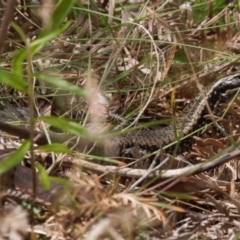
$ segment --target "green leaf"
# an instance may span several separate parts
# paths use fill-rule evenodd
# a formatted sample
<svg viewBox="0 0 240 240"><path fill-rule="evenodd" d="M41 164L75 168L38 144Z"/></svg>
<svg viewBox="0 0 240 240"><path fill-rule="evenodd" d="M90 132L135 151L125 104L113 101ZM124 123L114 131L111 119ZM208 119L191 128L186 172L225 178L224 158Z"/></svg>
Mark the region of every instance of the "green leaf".
<svg viewBox="0 0 240 240"><path fill-rule="evenodd" d="M42 185L44 190L47 191L49 191L51 187L51 184L48 174L45 169L41 164L37 163L35 165L38 170L38 173L39 179Z"/></svg>
<svg viewBox="0 0 240 240"><path fill-rule="evenodd" d="M55 182L55 183L67 186L71 186L72 184L69 180L64 178L56 177L49 176L49 178L51 182Z"/></svg>
<svg viewBox="0 0 240 240"><path fill-rule="evenodd" d="M38 38L30 44L30 46L32 50L32 54L34 55L42 49L46 43L50 41L61 34L63 32L69 28L70 24L70 22L68 22L61 28L57 29L52 32L50 32L46 35L42 35L44 36Z"/></svg>
<svg viewBox="0 0 240 240"><path fill-rule="evenodd" d="M71 0L65 1L67 0L61 0L58 4L56 8L53 13L52 18L54 24L53 28L58 28L60 25L64 20L67 16L75 2L75 0Z"/></svg>
<svg viewBox="0 0 240 240"><path fill-rule="evenodd" d="M24 81L22 75L22 70L25 58L26 58L26 49L22 49L18 50L18 51L14 57L12 61L12 73L18 76L19 81L23 82Z"/></svg>
<svg viewBox="0 0 240 240"><path fill-rule="evenodd" d="M70 11L72 7L75 2L75 0L60 0L53 13L49 22L49 25L47 26L46 27L39 36L39 38L41 38L57 30L61 25L67 16Z"/></svg>
<svg viewBox="0 0 240 240"><path fill-rule="evenodd" d="M80 96L86 96L85 91L79 87L64 80L60 78L51 76L43 75L45 74L36 73L35 75L37 79L41 80L56 86L60 88L68 91L72 93L73 94Z"/></svg>
<svg viewBox="0 0 240 240"><path fill-rule="evenodd" d="M41 145L38 149L38 152L47 152L62 153L70 153L72 152L69 148L62 144L56 143L51 144L42 146Z"/></svg>
<svg viewBox="0 0 240 240"><path fill-rule="evenodd" d="M58 36L67 29L68 29L71 23L69 22L66 23L62 26L64 20L70 11L75 1L76 0L69 0L67 1L63 0L61 1L60 1L53 13L49 22L49 25L45 27L39 35L37 39L30 44L31 52L32 55L34 55L42 49L46 43ZM14 56L13 63L13 71L15 74L19 74L21 77L22 71L22 66L27 54L26 49L21 49L15 57ZM25 36L23 31L17 25L13 23L12 26L19 34L22 39L25 43L26 45L26 36Z"/></svg>
<svg viewBox="0 0 240 240"><path fill-rule="evenodd" d="M77 136L83 137L83 136L85 137L89 135L88 131L85 128L78 124L74 122L72 122L66 119L63 118L44 116L43 117L39 117L38 119L46 122L53 126L58 128L62 130L73 134Z"/></svg>
<svg viewBox="0 0 240 240"><path fill-rule="evenodd" d="M22 79L22 69L24 61L26 57L26 50L24 47L23 49L19 49L12 60L12 72L17 75L21 76L20 78ZM27 43L27 39L25 33L23 31L16 23L12 22L11 25L18 33L25 44Z"/></svg>
<svg viewBox="0 0 240 240"><path fill-rule="evenodd" d="M30 141L27 140L22 143L22 144L19 148L18 150L17 150L12 154L0 163L0 174L4 173L11 169L20 163L23 159L30 147Z"/></svg>
<svg viewBox="0 0 240 240"><path fill-rule="evenodd" d="M1 68L0 69L0 82L1 82L11 87L21 91L24 92L28 91L27 90L26 85L21 76L8 72L5 70Z"/></svg>

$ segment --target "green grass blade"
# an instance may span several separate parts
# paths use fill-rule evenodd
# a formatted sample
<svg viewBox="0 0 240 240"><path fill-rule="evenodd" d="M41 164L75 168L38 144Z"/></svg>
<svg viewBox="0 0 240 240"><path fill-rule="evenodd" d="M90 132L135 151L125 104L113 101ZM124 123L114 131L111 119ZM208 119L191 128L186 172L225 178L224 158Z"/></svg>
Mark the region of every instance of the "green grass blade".
<svg viewBox="0 0 240 240"><path fill-rule="evenodd" d="M41 146L38 148L38 152L47 152L62 153L71 153L72 151L67 147L62 144L56 143L52 143L52 144Z"/></svg>
<svg viewBox="0 0 240 240"><path fill-rule="evenodd" d="M37 79L41 80L60 88L70 92L73 94L84 97L86 96L85 91L79 87L64 80L60 78L51 76L43 75L45 74L36 73L35 75Z"/></svg>
<svg viewBox="0 0 240 240"><path fill-rule="evenodd" d="M58 128L62 130L73 134L77 136L84 137L88 136L89 134L86 129L77 123L69 121L69 120L63 118L53 117L43 116L45 117L39 117L38 119L48 123L53 126Z"/></svg>

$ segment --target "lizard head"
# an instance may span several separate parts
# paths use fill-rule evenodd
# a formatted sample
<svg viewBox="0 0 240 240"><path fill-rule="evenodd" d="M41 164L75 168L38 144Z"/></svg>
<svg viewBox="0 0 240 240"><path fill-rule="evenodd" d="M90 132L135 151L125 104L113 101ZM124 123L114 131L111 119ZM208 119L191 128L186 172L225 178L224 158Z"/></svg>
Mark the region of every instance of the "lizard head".
<svg viewBox="0 0 240 240"><path fill-rule="evenodd" d="M240 88L240 73L238 74L223 78L223 79L218 81L217 83L213 85L213 91L218 91L224 99L228 99L232 97Z"/></svg>

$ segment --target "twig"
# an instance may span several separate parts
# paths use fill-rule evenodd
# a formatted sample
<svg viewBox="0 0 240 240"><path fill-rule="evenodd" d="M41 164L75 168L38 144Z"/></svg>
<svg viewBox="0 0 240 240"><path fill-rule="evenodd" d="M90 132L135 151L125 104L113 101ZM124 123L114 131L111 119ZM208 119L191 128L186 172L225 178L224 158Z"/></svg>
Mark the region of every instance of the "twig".
<svg viewBox="0 0 240 240"><path fill-rule="evenodd" d="M146 179L149 175L150 174L153 172L157 163L157 159L159 158L160 153L158 153L154 158L149 168L147 169L146 174L145 174L141 177L129 188L127 192L131 192L136 186ZM166 159L170 159L168 157L163 161L166 162ZM158 165L162 165L163 164L162 162Z"/></svg>
<svg viewBox="0 0 240 240"><path fill-rule="evenodd" d="M234 149L236 146L232 146L221 152L221 156L220 156L213 160L211 159L205 162L177 169L163 170L160 171L155 169L156 170L148 175L148 170L142 169L121 168L113 166L103 166L86 161L76 158L74 161L80 166L86 169L101 173L110 174L127 177L141 178L142 176L146 176L149 178L157 177L161 179L184 176L189 175L193 175L208 171L228 162L233 159L240 156L240 149ZM237 145L240 143L238 141Z"/></svg>
<svg viewBox="0 0 240 240"><path fill-rule="evenodd" d="M5 5L7 6L5 12L5 13L1 27L0 36L0 55L2 52L4 47L4 43L6 38L8 29L12 18L13 16L17 0L9 0L7 4Z"/></svg>

